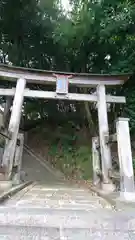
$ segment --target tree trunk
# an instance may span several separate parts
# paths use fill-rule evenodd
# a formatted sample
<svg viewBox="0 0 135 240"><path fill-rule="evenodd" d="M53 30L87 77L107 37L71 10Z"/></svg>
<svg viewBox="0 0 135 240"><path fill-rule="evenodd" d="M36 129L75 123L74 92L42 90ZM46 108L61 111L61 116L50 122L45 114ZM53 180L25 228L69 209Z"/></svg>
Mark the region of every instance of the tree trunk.
<svg viewBox="0 0 135 240"><path fill-rule="evenodd" d="M84 107L87 120L90 133L91 138L92 137L97 136L97 130L94 123L92 118L92 114L89 106L89 102L84 102ZM81 92L82 92L86 94L87 94L87 89L86 88L81 90L80 88Z"/></svg>
<svg viewBox="0 0 135 240"><path fill-rule="evenodd" d="M96 129L94 123L92 119L92 115L89 107L89 103L88 102L84 102L84 105L87 119L88 123L88 125L90 132L90 134L93 138L96 134Z"/></svg>

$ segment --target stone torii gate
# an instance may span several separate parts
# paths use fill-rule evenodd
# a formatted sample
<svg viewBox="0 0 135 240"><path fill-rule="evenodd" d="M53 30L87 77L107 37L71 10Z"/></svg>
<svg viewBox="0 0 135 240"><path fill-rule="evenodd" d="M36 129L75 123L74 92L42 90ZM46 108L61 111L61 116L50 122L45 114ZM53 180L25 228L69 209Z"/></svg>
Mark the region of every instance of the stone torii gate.
<svg viewBox="0 0 135 240"><path fill-rule="evenodd" d="M31 69L11 66L0 64L0 79L7 81L16 82L16 88L0 88L0 96L4 96L8 97L7 102L5 108L5 113L7 113L10 105L11 107L10 99L14 98L13 101L12 110L7 132L8 136L10 136L10 140L7 141L4 151L2 163L6 168L6 174L8 181L11 177L18 136L23 103L24 97L29 98L50 99L54 99L71 100L80 101L97 102L98 113L99 131L100 146L102 165L102 169L103 181L104 185L113 185L108 175L109 170L112 169L112 165L111 154L109 145L106 144L104 135L109 137L109 131L107 113L107 103L125 103L126 101L125 97L119 96L111 96L106 94L106 86L113 86L123 84L128 80L129 76L128 74L120 75L97 74L73 73L61 72L45 71L43 70ZM49 91L33 90L26 88L26 83L41 84L51 84L56 85L56 91ZM97 94L91 94L69 93L69 85L73 85L81 87L90 87L95 88Z"/></svg>

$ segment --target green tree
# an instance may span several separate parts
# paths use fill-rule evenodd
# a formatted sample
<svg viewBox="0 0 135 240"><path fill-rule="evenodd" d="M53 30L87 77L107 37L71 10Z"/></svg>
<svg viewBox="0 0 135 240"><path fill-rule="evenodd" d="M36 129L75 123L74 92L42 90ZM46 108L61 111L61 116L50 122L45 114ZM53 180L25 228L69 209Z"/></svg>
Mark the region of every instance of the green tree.
<svg viewBox="0 0 135 240"><path fill-rule="evenodd" d="M77 0L71 0L72 12L64 14L60 2L55 0L48 1L24 0L3 0L0 4L0 30L0 60L4 63L12 62L14 65L37 68L76 72L109 73L126 73L130 72L134 73L135 69L135 36L134 32L135 20L135 5L134 1L122 0L103 0L99 1ZM25 103L25 118L28 122L28 116L31 116L31 120L35 121L37 114L43 120L47 118L53 121L54 115L58 122L70 120L74 122L78 119L79 124L85 124L90 126L92 136L96 130L96 110L94 104L82 103L66 103L63 101L38 101L32 100ZM126 95L128 100L127 105L123 112L131 118L132 132L135 128L134 118L135 112L135 101L134 82L132 79L131 83L116 89L109 89L113 94ZM110 124L113 122L112 115L117 116L121 111L121 107L112 106L111 111L109 114ZM83 92L83 89L74 88L72 91L77 92ZM33 88L45 88L40 86L30 86ZM87 89L90 94L94 89Z"/></svg>

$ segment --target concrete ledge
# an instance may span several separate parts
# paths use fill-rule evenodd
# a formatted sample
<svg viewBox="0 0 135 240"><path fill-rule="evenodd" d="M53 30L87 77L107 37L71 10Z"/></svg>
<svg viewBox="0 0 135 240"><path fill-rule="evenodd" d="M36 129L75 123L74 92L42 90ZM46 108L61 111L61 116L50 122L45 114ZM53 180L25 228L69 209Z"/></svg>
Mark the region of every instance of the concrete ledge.
<svg viewBox="0 0 135 240"><path fill-rule="evenodd" d="M3 180L1 181L0 182L0 191L7 191L12 188L13 184L12 186L12 181L9 181Z"/></svg>
<svg viewBox="0 0 135 240"><path fill-rule="evenodd" d="M92 186L91 188L90 186L90 190L94 192L100 197L101 197L106 200L106 201L112 205L113 209L117 211L123 209L135 209L135 201L133 202L134 201L129 201L125 199L120 197L120 192L114 192L110 194L107 193L103 191Z"/></svg>
<svg viewBox="0 0 135 240"><path fill-rule="evenodd" d="M0 203L4 202L6 200L10 197L23 189L33 183L32 181L28 181L28 182L23 183L17 186L13 187L10 189L6 191L3 191L2 195L1 193L0 196Z"/></svg>
<svg viewBox="0 0 135 240"><path fill-rule="evenodd" d="M113 192L115 189L115 185L111 183L105 184L106 183L101 183L101 188L103 191L108 193L108 194Z"/></svg>
<svg viewBox="0 0 135 240"><path fill-rule="evenodd" d="M103 190L95 188L96 187L90 187L90 190L94 192L100 197L104 198L108 203L112 205L112 207L116 210L118 210L116 201L112 198L111 197L109 194L104 192Z"/></svg>
<svg viewBox="0 0 135 240"><path fill-rule="evenodd" d="M123 202L123 201L126 202L124 201L129 202L131 203L131 202L135 204L135 192L120 192L120 195L119 200Z"/></svg>

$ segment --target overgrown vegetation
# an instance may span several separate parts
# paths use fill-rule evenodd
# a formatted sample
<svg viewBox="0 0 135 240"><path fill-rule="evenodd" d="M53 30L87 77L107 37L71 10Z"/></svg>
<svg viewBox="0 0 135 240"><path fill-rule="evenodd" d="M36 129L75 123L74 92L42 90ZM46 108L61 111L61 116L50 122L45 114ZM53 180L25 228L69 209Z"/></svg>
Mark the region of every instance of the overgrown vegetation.
<svg viewBox="0 0 135 240"><path fill-rule="evenodd" d="M91 178L92 174L91 175L92 170L91 161L91 155L90 148L87 146L82 146L78 148L77 147L73 147L67 144L63 145L62 145L60 149L58 145L52 145L50 148L49 155L55 160L55 164L56 168L60 169L65 175L65 176L74 178L75 179L83 179L87 180Z"/></svg>
<svg viewBox="0 0 135 240"><path fill-rule="evenodd" d="M70 0L71 8L71 13L64 13L61 4L59 0L2 0L0 3L0 62L7 64L11 63L18 66L28 67L52 70L95 73L132 73L130 81L123 86L107 90L115 95L125 95L127 99L126 107L112 104L109 113L109 126L112 130L114 118L120 115L128 116L131 120L131 132L133 137L135 130L135 86L134 82L135 64L135 2L132 0L95 0L91 1L87 0ZM48 122L57 129L58 125L60 126L70 121L76 126L82 128L86 127L91 137L97 133L97 112L94 104L46 100L44 101L31 99L24 103L23 129L29 130L35 126ZM62 155L67 163L67 154L70 159L80 159L80 154L71 144L63 143L62 148L63 150ZM57 162L60 162L60 156L58 153L57 143L53 143L50 155L57 155ZM84 89L74 87L71 91L83 93ZM50 87L36 86L31 86L31 88L46 89L50 89ZM90 94L94 89L85 89Z"/></svg>
<svg viewBox="0 0 135 240"><path fill-rule="evenodd" d="M87 180L91 178L92 174L92 167L91 152L90 141L87 134L86 129L81 129L83 130L72 128L72 123L66 123L68 124L59 127L53 128L49 125L42 127L38 127L32 130L28 134L28 145L52 164L56 168L60 170L64 173L66 177L69 177L73 179L83 179Z"/></svg>

